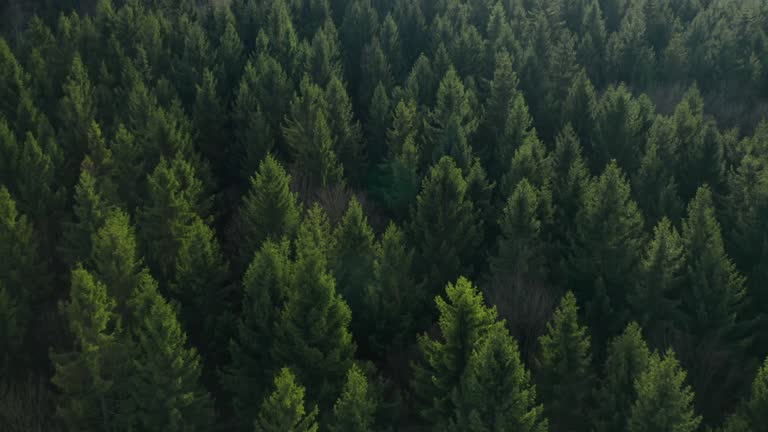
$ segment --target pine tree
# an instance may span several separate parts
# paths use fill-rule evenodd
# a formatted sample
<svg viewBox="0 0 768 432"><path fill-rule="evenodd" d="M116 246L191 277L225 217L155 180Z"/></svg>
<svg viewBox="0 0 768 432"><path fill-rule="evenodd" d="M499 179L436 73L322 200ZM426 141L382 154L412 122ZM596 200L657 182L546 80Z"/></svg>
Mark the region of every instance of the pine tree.
<svg viewBox="0 0 768 432"><path fill-rule="evenodd" d="M574 294L567 292L547 326L547 333L540 338L541 354L538 363L536 382L541 395L541 400L547 402L544 407L544 413L551 423L553 431L565 428L575 431L584 431L589 430L586 414L590 396L592 379L590 345L590 338L585 327L578 323L578 308Z"/></svg>
<svg viewBox="0 0 768 432"><path fill-rule="evenodd" d="M291 178L277 160L272 155L268 155L260 164L258 170L251 178L251 187L248 193L244 198L240 210L240 256L243 263L248 262L266 239L278 240L284 236L291 238L296 231L299 221L299 211L296 194L291 191L290 186Z"/></svg>
<svg viewBox="0 0 768 432"><path fill-rule="evenodd" d="M174 309L160 294L154 280L141 285L130 300L129 305L136 320L131 332L133 337L129 386L130 390L130 405L135 427L139 429L150 430L184 431L209 430L213 421L213 406L209 395L199 382L201 371L200 359L195 349L187 346L187 338L176 316Z"/></svg>
<svg viewBox="0 0 768 432"><path fill-rule="evenodd" d="M460 277L456 283L448 283L445 288L445 297L437 296L435 300L439 313L438 323L442 337L440 341L432 339L425 334L419 336L419 346L424 358L423 363L415 365L413 386L421 406L420 414L425 421L432 425L435 430L443 430L455 407L451 397L452 392L457 389L474 349L477 349L481 341L497 323L497 316L495 308L489 308L484 305L482 296L474 285L464 277Z"/></svg>
<svg viewBox="0 0 768 432"><path fill-rule="evenodd" d="M329 234L323 223L316 216L302 224L296 245L297 255L294 276L284 307L280 314L274 338L273 354L277 364L289 364L307 385L311 399L317 401L321 408L329 408L342 386L344 376L350 365L355 349L348 327L351 320L351 310L337 292L334 278L328 271L327 255ZM316 206L314 212L318 213L320 208Z"/></svg>
<svg viewBox="0 0 768 432"><path fill-rule="evenodd" d="M354 363L347 374L347 380L339 397L333 407L333 417L329 426L330 432L370 432L374 430L374 417L376 409L376 402L371 393L366 376L363 373Z"/></svg>
<svg viewBox="0 0 768 432"><path fill-rule="evenodd" d="M543 405L536 405L536 391L530 376L521 359L516 341L510 336L505 326L494 326L486 337L472 353L463 376L460 391L454 393L454 403L457 405L455 419L448 430L478 432L507 431L544 432L548 431L548 422L543 415Z"/></svg>
<svg viewBox="0 0 768 432"><path fill-rule="evenodd" d="M293 264L289 257L289 241L276 243L268 239L256 253L243 279L243 299L242 316L238 324L236 337L231 341L229 346L232 363L226 368L222 377L222 383L234 397L234 404L240 423L249 427L253 419L253 407L266 397L269 383L277 368L272 356L271 348L275 341L275 334L278 318L287 297L293 275Z"/></svg>
<svg viewBox="0 0 768 432"><path fill-rule="evenodd" d="M259 409L257 418L254 427L255 432L317 432L318 428L316 420L318 410L316 406L307 413L304 400L305 390L297 381L295 377L288 368L283 368L275 378L274 383L275 389L271 395L263 401Z"/></svg>
<svg viewBox="0 0 768 432"><path fill-rule="evenodd" d="M69 301L63 304L61 309L75 342L73 352L50 353L55 370L52 381L62 393L57 406L57 415L70 430L111 430L116 426L120 401L118 389L123 383L119 381L125 378L120 370L126 366L126 359L122 357L123 348L120 337L119 318L115 312L115 301L108 295L106 286L81 267L72 270Z"/></svg>
<svg viewBox="0 0 768 432"><path fill-rule="evenodd" d="M682 241L679 234L668 219L664 218L654 229L654 236L647 248L641 264L639 277L628 295L628 300L634 318L639 320L647 335L650 342L657 347L666 345L674 324L681 321L678 296L683 282L684 270L684 254Z"/></svg>
<svg viewBox="0 0 768 432"><path fill-rule="evenodd" d="M427 283L428 292L433 293L437 292L443 284L461 274L472 274L471 263L480 240L480 224L475 208L467 193L467 183L451 158L443 157L432 169L423 182L412 217L411 234L420 260L418 264Z"/></svg>
<svg viewBox="0 0 768 432"><path fill-rule="evenodd" d="M405 233L391 222L382 236L380 244L376 245L372 281L366 292L366 303L372 315L366 318L373 323L368 342L372 351L382 355L391 349L407 346L423 319L421 311L425 309L425 298L421 285L417 284L414 277L414 251L406 243Z"/></svg>
<svg viewBox="0 0 768 432"><path fill-rule="evenodd" d="M598 431L622 431L627 429L627 422L633 405L637 396L635 392L635 382L641 374L645 372L650 361L651 354L642 336L642 330L638 324L633 322L628 325L624 333L611 341L608 351L601 387L597 395L599 406L595 420Z"/></svg>
<svg viewBox="0 0 768 432"><path fill-rule="evenodd" d="M652 355L647 368L635 381L636 400L632 407L627 423L627 432L663 432L667 431L692 432L697 430L702 418L695 416L692 405L694 395L689 386L685 384L686 376L685 371L681 369L673 351L668 350L663 357L656 354Z"/></svg>

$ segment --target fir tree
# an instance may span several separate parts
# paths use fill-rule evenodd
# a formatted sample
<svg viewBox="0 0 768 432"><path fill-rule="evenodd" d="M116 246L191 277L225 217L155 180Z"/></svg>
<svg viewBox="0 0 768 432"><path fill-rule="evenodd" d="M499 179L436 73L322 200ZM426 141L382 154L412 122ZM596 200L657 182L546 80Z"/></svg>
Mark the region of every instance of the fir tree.
<svg viewBox="0 0 768 432"><path fill-rule="evenodd" d="M365 156L363 139L361 124L354 119L351 100L347 94L344 84L337 76L332 76L325 91L325 99L327 103L328 111L327 116L328 126L335 141L334 150L340 161L348 178L353 182L358 182L364 171Z"/></svg>
<svg viewBox="0 0 768 432"><path fill-rule="evenodd" d="M387 91L383 84L379 82L374 91L372 99L369 107L368 120L366 127L368 138L368 160L370 164L374 166L380 162L387 152L387 133L389 125L392 121L391 104Z"/></svg>
<svg viewBox="0 0 768 432"><path fill-rule="evenodd" d="M308 386L310 397L325 409L332 405L333 399L342 386L344 375L350 366L355 347L348 327L351 320L351 310L337 292L334 278L327 270L327 240L317 236L325 231L321 224L315 225L311 219L303 224L296 244L297 256L293 281L287 296L285 305L279 316L273 346L274 357L278 364L289 364Z"/></svg>
<svg viewBox="0 0 768 432"><path fill-rule="evenodd" d="M369 337L370 348L376 353L383 354L390 349L407 346L423 318L419 314L424 308L425 299L420 285L416 283L414 276L414 251L407 245L404 232L391 222L383 234L380 243L375 248L372 281L366 293L366 303L372 314L366 319L374 321Z"/></svg>
<svg viewBox="0 0 768 432"><path fill-rule="evenodd" d="M275 389L271 395L263 401L258 411L258 415L254 427L255 432L317 432L318 428L316 420L318 410L316 406L307 413L304 398L305 392L304 388L296 382L296 378L288 368L283 368L275 378L274 383Z"/></svg>
<svg viewBox="0 0 768 432"><path fill-rule="evenodd" d="M634 402L637 396L635 392L635 382L648 367L650 360L651 354L642 336L642 330L639 325L633 322L629 324L623 334L617 337L610 343L601 386L597 396L599 403L599 408L596 415L595 422L598 431L618 431L627 429L627 422Z"/></svg>
<svg viewBox="0 0 768 432"><path fill-rule="evenodd" d="M628 295L628 301L634 316L640 322L653 345L658 347L666 344L671 336L670 332L673 328L673 324L680 321L679 303L678 296L683 282L684 260L682 241L679 234L668 219L664 218L654 229L654 236L647 248L641 264L639 277Z"/></svg>
<svg viewBox="0 0 768 432"><path fill-rule="evenodd" d="M115 427L119 406L118 390L122 383L121 368L126 366L122 353L119 324L119 318L115 313L115 301L108 295L106 286L81 267L72 270L69 301L61 305L61 309L75 342L73 351L67 352L52 353L51 358L56 369L52 381L62 393L57 406L57 415L67 427L73 430L111 430Z"/></svg>
<svg viewBox="0 0 768 432"><path fill-rule="evenodd" d="M365 215L362 207L356 198L352 197L349 201L347 210L335 231L336 243L336 248L333 254L335 258L334 274L336 278L339 293L345 298L353 313L352 329L354 334L366 334L365 323L369 314L365 307L365 291L372 281L374 260L374 235Z"/></svg>
<svg viewBox="0 0 768 432"><path fill-rule="evenodd" d="M251 189L243 199L240 211L241 260L247 263L266 239L278 240L284 236L291 238L297 229L299 221L299 209L296 194L291 191L290 186L291 177L285 171L279 162L272 155L268 155L259 165L259 169L251 178Z"/></svg>
<svg viewBox="0 0 768 432"><path fill-rule="evenodd" d="M668 350L663 357L656 354L652 355L647 368L635 381L636 400L632 407L627 423L627 432L657 431L693 432L697 429L701 421L700 417L695 416L692 405L694 395L689 386L685 384L686 376L685 371L681 369L673 351Z"/></svg>
<svg viewBox="0 0 768 432"><path fill-rule="evenodd" d="M154 281L150 281L141 285L130 300L129 304L136 321L132 331L133 341L129 385L131 398L130 405L135 427L140 429L178 431L210 430L213 420L213 406L209 395L199 382L201 371L200 360L196 350L187 346L187 339L173 308L160 294Z"/></svg>
<svg viewBox="0 0 768 432"><path fill-rule="evenodd" d="M75 221L67 222L64 225L62 254L66 256L66 262L73 264L77 262L83 262L91 256L91 238L102 225L106 217L108 206L98 189L95 178L87 171L83 170L80 175L80 179L74 190L74 211Z"/></svg>
<svg viewBox="0 0 768 432"><path fill-rule="evenodd" d="M497 316L495 308L489 308L484 305L482 296L474 285L464 277L460 277L455 284L447 283L445 297L437 296L435 300L439 313L439 326L442 337L440 341L432 339L425 334L419 336L419 346L424 358L423 363L416 365L413 386L421 405L420 413L423 419L432 425L435 430L442 430L456 407L450 396L458 387L474 349L478 348L481 341L497 323Z"/></svg>
<svg viewBox="0 0 768 432"><path fill-rule="evenodd" d="M70 151L66 154L70 158L69 163L75 167L87 150L86 146L88 142L88 130L95 118L96 112L94 89L89 79L88 74L79 54L76 54L72 60L67 80L63 87L63 97L60 103L59 115L61 125L66 125L61 141Z"/></svg>
<svg viewBox="0 0 768 432"><path fill-rule="evenodd" d="M222 383L234 397L234 404L240 423L249 427L253 419L253 407L266 397L268 384L275 373L277 366L273 360L271 348L275 341L276 324L287 297L293 275L293 264L289 257L289 241L278 243L268 240L261 247L254 256L243 280L243 312L237 328L237 335L230 343L229 348L232 361L222 376Z"/></svg>
<svg viewBox="0 0 768 432"><path fill-rule="evenodd" d="M547 326L547 333L540 338L541 352L538 363L536 382L543 401L547 401L544 408L544 413L551 423L554 431L564 427L576 431L587 431L589 427L585 414L588 410L592 380L590 345L590 338L585 327L578 323L578 308L574 294L567 292Z"/></svg>
<svg viewBox="0 0 768 432"><path fill-rule="evenodd" d="M543 415L543 405L536 405L536 391L529 372L525 369L518 350L517 343L503 326L494 326L487 336L472 353L462 379L461 390L453 393L456 406L456 419L448 430L465 431L506 431L547 432L548 422Z"/></svg>
<svg viewBox="0 0 768 432"><path fill-rule="evenodd" d="M333 417L329 426L330 432L370 432L374 430L374 417L376 409L376 402L371 393L366 376L363 373L357 366L353 365L347 373L347 380L339 397L333 407Z"/></svg>
<svg viewBox="0 0 768 432"><path fill-rule="evenodd" d="M480 225L475 208L467 193L467 183L451 158L443 157L431 170L428 176L422 183L422 189L418 196L412 219L411 233L420 261L419 265L428 284L429 292L433 293L438 290L439 286L463 273L472 274L471 265L475 250L480 241Z"/></svg>

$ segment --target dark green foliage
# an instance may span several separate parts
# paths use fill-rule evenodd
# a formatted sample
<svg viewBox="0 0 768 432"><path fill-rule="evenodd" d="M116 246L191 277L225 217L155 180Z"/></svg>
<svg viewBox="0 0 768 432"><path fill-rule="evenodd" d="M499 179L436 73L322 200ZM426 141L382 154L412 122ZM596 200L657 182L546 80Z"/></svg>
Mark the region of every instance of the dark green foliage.
<svg viewBox="0 0 768 432"><path fill-rule="evenodd" d="M592 387L593 375L591 368L590 339L586 328L578 323L578 307L573 293L567 292L547 326L547 333L540 338L541 350L537 366L536 384L542 400L547 402L544 407L544 416L549 419L554 431L563 428L576 431L589 430L586 412L590 402L590 391Z"/></svg>
<svg viewBox="0 0 768 432"><path fill-rule="evenodd" d="M474 205L468 195L468 186L460 170L451 158L443 157L432 169L423 182L412 217L411 234L422 262L417 264L426 281L429 292L437 292L440 286L463 273L472 274L472 261L476 247L480 241L480 225Z"/></svg>
<svg viewBox="0 0 768 432"><path fill-rule="evenodd" d="M284 307L280 313L274 336L273 352L276 363L290 365L307 386L311 400L315 400L321 408L326 409L331 406L343 383L344 376L350 365L355 349L348 327L351 320L351 311L336 289L336 282L328 270L328 259L326 255L333 246L329 244L330 236L319 215L309 219L302 224L296 244L297 255L291 287L287 294Z"/></svg>
<svg viewBox="0 0 768 432"><path fill-rule="evenodd" d="M495 308L489 308L484 305L482 296L474 285L464 277L460 277L456 283L447 283L446 288L446 297L437 296L435 299L439 313L439 324L442 340L433 340L425 334L419 337L419 346L424 358L423 363L415 365L413 386L421 404L420 413L425 421L431 424L435 430L443 430L455 407L455 403L451 399L451 395L458 387L474 349L478 347L480 342L491 330L494 325L498 325Z"/></svg>
<svg viewBox="0 0 768 432"><path fill-rule="evenodd" d="M549 422L544 418L542 405L537 405L536 392L529 373L521 361L516 342L503 326L494 326L487 336L472 353L462 379L461 389L454 393L456 408L456 421L451 423L449 430L487 432L513 430L531 432L547 432Z"/></svg>
<svg viewBox="0 0 768 432"><path fill-rule="evenodd" d="M642 337L642 330L638 324L633 322L629 324L623 334L614 339L609 346L601 388L597 396L600 407L595 416L595 423L599 431L613 431L626 430L630 412L637 396L635 392L635 382L648 367L650 360L651 354Z"/></svg>
<svg viewBox="0 0 768 432"><path fill-rule="evenodd" d="M343 388L341 395L333 407L333 418L329 427L330 432L370 432L374 430L374 416L376 409L376 402L371 393L366 376L363 373L357 366L353 365L347 374L347 380Z"/></svg>
<svg viewBox="0 0 768 432"><path fill-rule="evenodd" d="M251 177L251 187L248 193L244 198L240 211L240 255L243 262L248 262L266 239L278 240L285 236L291 238L297 229L299 221L299 208L296 201L296 195L290 189L291 178L277 160L271 155L267 155L265 159L260 163L258 171Z"/></svg>
<svg viewBox="0 0 768 432"><path fill-rule="evenodd" d="M673 351L669 350L662 356L654 354L650 357L647 369L635 380L635 388L638 397L632 407L627 423L627 431L634 432L649 431L672 431L691 432L697 430L702 418L694 415L692 404L694 395L689 386L685 383L686 377L685 371L681 369Z"/></svg>
<svg viewBox="0 0 768 432"><path fill-rule="evenodd" d="M264 400L258 411L258 416L255 421L253 429L257 432L316 432L318 428L316 420L318 410L316 406L307 413L304 400L305 390L297 381L295 377L288 368L283 368L274 379L274 392Z"/></svg>
<svg viewBox="0 0 768 432"><path fill-rule="evenodd" d="M284 305L293 275L293 265L289 257L289 243L285 241L281 243L266 241L256 253L243 279L243 300L242 315L237 327L237 335L232 341L229 346L232 363L228 366L222 378L223 385L234 395L234 404L238 414L240 423L249 427L254 415L253 406L258 405L267 393L267 386L277 367L273 359L270 347L275 343L274 334L280 312Z"/></svg>

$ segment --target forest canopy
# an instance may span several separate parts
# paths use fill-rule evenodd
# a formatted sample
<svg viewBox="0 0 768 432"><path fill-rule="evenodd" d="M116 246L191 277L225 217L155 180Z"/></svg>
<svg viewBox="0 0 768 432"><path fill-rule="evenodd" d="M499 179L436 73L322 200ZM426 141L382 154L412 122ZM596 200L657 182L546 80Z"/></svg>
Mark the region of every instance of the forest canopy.
<svg viewBox="0 0 768 432"><path fill-rule="evenodd" d="M757 0L7 0L0 4L0 431L461 432L768 432L768 2Z"/></svg>

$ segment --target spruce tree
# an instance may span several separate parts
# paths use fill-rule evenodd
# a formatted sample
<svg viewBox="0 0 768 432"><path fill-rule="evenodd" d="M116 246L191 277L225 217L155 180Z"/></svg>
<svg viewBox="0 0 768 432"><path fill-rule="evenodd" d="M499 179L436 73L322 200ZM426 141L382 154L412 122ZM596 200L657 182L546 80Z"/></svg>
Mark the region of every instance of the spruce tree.
<svg viewBox="0 0 768 432"><path fill-rule="evenodd" d="M669 350L662 357L657 354L651 355L647 369L635 380L635 391L638 397L632 407L627 423L627 432L692 432L698 429L702 417L695 416L692 405L694 394L686 382L686 373L679 365L673 351Z"/></svg>
<svg viewBox="0 0 768 432"><path fill-rule="evenodd" d="M253 407L259 404L267 395L269 384L278 367L273 360L271 348L275 342L275 332L280 312L284 305L293 276L293 264L290 259L289 241L278 243L267 240L256 253L244 277L242 286L243 292L242 314L237 326L237 333L230 343L229 349L232 362L224 371L222 378L223 386L234 396L234 405L240 424L249 428L254 417Z"/></svg>
<svg viewBox="0 0 768 432"><path fill-rule="evenodd" d="M366 305L371 314L366 319L373 322L368 341L371 350L381 356L391 349L398 349L408 345L420 324L424 319L421 312L425 309L425 298L421 285L416 283L414 275L414 250L406 244L405 233L391 222L374 250L373 274L371 284L366 291Z"/></svg>
<svg viewBox="0 0 768 432"><path fill-rule="evenodd" d="M269 397L265 398L258 411L258 415L254 425L254 432L317 432L318 428L316 420L318 411L316 406L307 413L304 399L305 391L304 387L297 383L295 376L288 368L283 368L276 376L274 380L274 390Z"/></svg>
<svg viewBox="0 0 768 432"><path fill-rule="evenodd" d="M284 236L292 238L298 226L300 209L297 204L297 195L290 190L291 178L277 160L271 155L267 155L265 159L260 163L259 170L250 178L251 186L248 194L244 197L240 210L240 258L244 264L249 261L266 239L279 240Z"/></svg>
<svg viewBox="0 0 768 432"><path fill-rule="evenodd" d="M329 408L342 386L344 376L350 365L355 351L355 346L348 328L351 318L350 308L336 291L336 281L328 271L327 252L327 240L322 221L316 217L303 224L296 243L297 255L293 280L283 309L280 314L274 337L273 353L277 363L290 365L307 385L310 397L324 409Z"/></svg>
<svg viewBox="0 0 768 432"><path fill-rule="evenodd" d="M206 69L202 75L202 82L196 85L196 94L193 115L194 123L197 129L196 143L197 147L206 158L216 167L227 168L225 172L219 171L219 176L231 175L229 163L229 146L225 144L229 140L226 120L226 106L219 96L217 88L218 84L214 75L210 70Z"/></svg>
<svg viewBox="0 0 768 432"><path fill-rule="evenodd" d="M131 397L129 404L135 427L142 430L205 431L210 429L213 421L213 405L209 394L199 382L202 369L197 351L187 345L187 338L178 320L174 309L160 294L156 283L150 279L136 290L129 303L135 322L131 332L133 339L131 346L132 356L128 386Z"/></svg>
<svg viewBox="0 0 768 432"><path fill-rule="evenodd" d="M759 369L752 385L750 396L743 409L743 415L752 432L764 432L768 427L768 358Z"/></svg>
<svg viewBox="0 0 768 432"><path fill-rule="evenodd" d="M555 148L552 154L553 169L556 174L552 182L552 201L554 205L554 235L556 244L562 256L569 243L571 237L576 233L576 216L581 206L583 196L589 184L590 176L585 162L583 158L583 151L578 137L571 124L567 124L557 136L555 142Z"/></svg>
<svg viewBox="0 0 768 432"><path fill-rule="evenodd" d="M569 277L586 304L586 315L599 343L619 332L624 324L622 315L626 309L626 285L636 277L641 257L641 251L644 243L643 218L635 203L630 196L630 187L623 173L615 162L611 162L600 177L593 180L585 191L582 204L576 218L576 231L572 241L568 267Z"/></svg>
<svg viewBox="0 0 768 432"><path fill-rule="evenodd" d="M423 419L436 430L443 430L455 408L455 404L450 395L457 390L473 351L478 348L480 343L498 322L495 308L489 308L484 305L482 295L474 285L464 277L460 277L456 283L448 283L445 288L445 297L437 296L435 300L439 314L438 322L442 338L438 341L425 334L420 335L418 341L424 362L415 365L413 387L421 406L420 413Z"/></svg>
<svg viewBox="0 0 768 432"><path fill-rule="evenodd" d="M354 363L347 374L347 379L341 394L334 405L332 419L329 426L330 432L372 432L374 429L374 417L376 409L376 401L373 397L369 388L368 381L366 377L363 373Z"/></svg>
<svg viewBox="0 0 768 432"><path fill-rule="evenodd" d="M123 355L123 348L119 325L119 317L115 312L115 301L108 295L106 286L81 267L72 270L69 300L60 307L74 340L73 352L51 352L51 358L56 371L51 381L61 392L56 411L57 415L70 430L114 430L120 407L119 389L124 383L120 381L125 379L123 368L128 364Z"/></svg>
<svg viewBox="0 0 768 432"><path fill-rule="evenodd" d="M633 314L633 318L637 319L647 334L650 342L656 347L664 346L668 342L675 324L681 321L678 296L683 283L684 271L684 262L683 245L680 236L669 220L664 217L654 229L654 235L646 250L641 263L639 277L635 282L628 296L628 302Z"/></svg>
<svg viewBox="0 0 768 432"><path fill-rule="evenodd" d="M226 357L227 343L231 336L234 318L229 310L229 301L232 297L229 287L229 266L222 254L213 230L199 219L191 227L189 237L182 240L175 262L174 278L170 286L169 293L181 303L180 318L189 336L191 344L200 350L207 366L214 367L220 365Z"/></svg>
<svg viewBox="0 0 768 432"><path fill-rule="evenodd" d="M374 166L380 162L387 152L387 135L388 129L392 121L391 102L384 85L380 82L375 88L369 108L368 117L366 128L368 139L368 163Z"/></svg>
<svg viewBox="0 0 768 432"><path fill-rule="evenodd" d="M24 330L18 316L19 310L18 300L14 298L10 292L0 282L0 350L4 353L0 359L0 372L5 376L9 376L17 360L15 355L21 352L20 347L23 342Z"/></svg>
<svg viewBox="0 0 768 432"><path fill-rule="evenodd" d="M81 170L80 179L74 190L74 220L63 223L63 245L61 251L67 263L83 262L91 256L91 238L104 222L108 208L108 204L99 191L95 178L86 170Z"/></svg>
<svg viewBox="0 0 768 432"><path fill-rule="evenodd" d="M70 150L67 154L71 170L75 168L87 151L88 135L88 130L95 118L96 112L96 105L94 89L89 79L87 71L79 54L74 55L66 82L63 86L63 94L58 112L60 117L60 124L64 126L61 142Z"/></svg>
<svg viewBox="0 0 768 432"><path fill-rule="evenodd" d="M447 72L440 83L437 94L437 101L435 107L430 114L430 146L425 150L431 161L436 163L442 155L450 154L449 150L457 144L449 141L451 131L456 136L467 138L473 134L477 128L478 121L473 112L470 102L470 93L461 81L455 69L451 67Z"/></svg>
<svg viewBox="0 0 768 432"><path fill-rule="evenodd" d="M541 352L537 365L536 383L541 395L541 400L545 402L544 413L551 423L554 431L564 428L575 431L589 431L587 416L593 375L591 369L590 340L586 327L580 325L578 321L578 308L575 297L572 292L567 292L547 326L547 333L540 338Z"/></svg>
<svg viewBox="0 0 768 432"><path fill-rule="evenodd" d="M712 194L709 188L705 186L700 188L688 208L688 216L683 222L683 242L685 251L686 273L686 282L683 294L682 308L687 315L688 328L691 333L700 338L723 337L731 341L739 327L746 294L744 279L726 253L721 235L720 226L716 218Z"/></svg>
<svg viewBox="0 0 768 432"><path fill-rule="evenodd" d="M498 238L498 254L491 259L491 268L495 277L503 279L511 277L518 286L529 278L540 279L546 276L545 259L545 245L541 236L542 222L539 208L540 198L540 193L524 178L517 186L505 205L499 222L500 234Z"/></svg>
<svg viewBox="0 0 768 432"><path fill-rule="evenodd" d="M633 322L629 324L623 334L612 340L609 347L601 385L597 395L599 405L595 418L595 424L598 431L621 431L626 430L630 412L637 396L635 392L635 382L648 367L650 361L651 353L642 337L642 330L638 324Z"/></svg>
<svg viewBox="0 0 768 432"><path fill-rule="evenodd" d="M334 150L337 155L349 180L355 183L359 182L365 170L365 146L363 142L362 126L353 116L352 104L344 85L338 76L332 76L325 90L325 99L327 103L328 111L326 119L331 133L335 140Z"/></svg>
<svg viewBox="0 0 768 432"><path fill-rule="evenodd" d="M526 370L519 353L517 344L504 326L497 325L492 327L487 336L472 353L463 376L460 390L452 393L457 412L448 430L463 431L492 431L496 432L507 431L544 432L548 431L548 423L543 414L543 406L537 403L535 387L532 383L530 373Z"/></svg>
<svg viewBox="0 0 768 432"><path fill-rule="evenodd" d="M163 159L147 180L148 192L144 205L138 212L138 227L143 251L150 269L165 283L172 280L175 267L175 260L182 242L191 235L191 230L197 219L205 215L207 204L203 197L203 184L196 176L194 168L178 154L172 161Z"/></svg>
<svg viewBox="0 0 768 432"><path fill-rule="evenodd" d="M368 222L362 207L357 199L353 196L349 201L347 210L334 233L336 239L334 255L335 259L334 275L337 281L338 290L348 303L353 313L352 329L354 334L366 334L364 323L369 315L364 303L365 291L372 281L374 260L374 234Z"/></svg>
<svg viewBox="0 0 768 432"><path fill-rule="evenodd" d="M475 250L481 239L481 223L478 219L475 207L468 195L468 187L461 171L450 157L443 157L431 170L423 182L412 217L411 234L417 249L418 264L427 283L427 287L430 293L436 293L443 284L463 274L473 274L472 264Z"/></svg>

